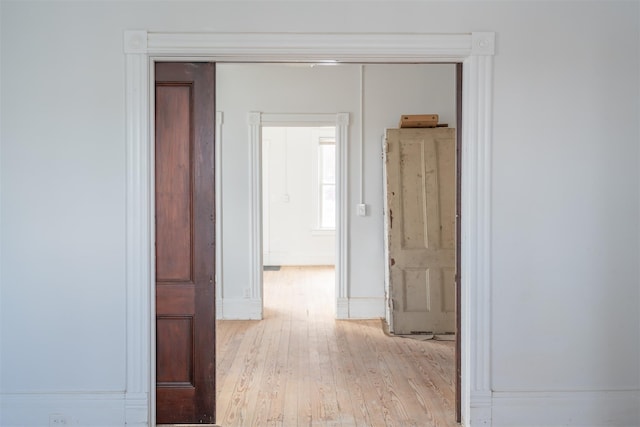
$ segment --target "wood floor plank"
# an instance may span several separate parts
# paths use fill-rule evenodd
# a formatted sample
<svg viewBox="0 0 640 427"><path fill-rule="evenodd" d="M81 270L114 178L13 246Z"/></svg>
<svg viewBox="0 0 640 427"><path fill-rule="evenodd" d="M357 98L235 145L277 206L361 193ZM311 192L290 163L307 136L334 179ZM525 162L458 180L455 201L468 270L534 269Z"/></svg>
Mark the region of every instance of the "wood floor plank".
<svg viewBox="0 0 640 427"><path fill-rule="evenodd" d="M386 377L387 373L380 361L375 351L372 351L375 345L372 341L372 328L371 324L360 324L360 327L363 332L364 337L361 346L361 356L366 365L369 377L375 391L380 404L385 426L392 426L402 418L401 414L396 413L393 402L394 392L389 393L389 387L386 383L388 379Z"/></svg>
<svg viewBox="0 0 640 427"><path fill-rule="evenodd" d="M446 343L437 341L429 343L429 352L424 351L425 346L421 346L414 342L403 342L406 349L406 358L414 363L412 365L414 371L413 376L422 379L420 384L424 386L428 386L427 395L430 402L439 402L438 407L446 413L454 410L455 387L454 382L454 371L449 360L453 359L453 342ZM446 353L442 352L449 347L450 351Z"/></svg>
<svg viewBox="0 0 640 427"><path fill-rule="evenodd" d="M382 336L377 336L374 343L373 339L367 341L369 345L368 351L375 355L377 362L380 376L384 387L383 391L389 400L391 417L401 425L406 426L417 426L418 422L408 413L407 408L413 405L413 396L409 393L405 384L407 379L401 370L402 362L397 359L397 355L390 354L388 343Z"/></svg>
<svg viewBox="0 0 640 427"><path fill-rule="evenodd" d="M424 416L416 418L421 412L414 409L405 412L409 419L405 420L406 425L424 425L426 419L430 425L453 425L449 422L437 421L447 419L447 414L453 413L453 408L441 405L441 391L429 380L421 377L422 381L416 381L417 374L415 366L419 359L415 357L420 347L425 347L423 343L410 339L396 337L391 339L384 339L380 349L380 355L387 360L388 365L393 367L391 374L395 383L399 385L398 390L398 395L401 400L409 408L413 405L422 409ZM445 388L453 392L454 383L448 383ZM441 344L432 342L428 344L432 348ZM450 401L453 402L453 395L449 395ZM453 379L453 370L449 374Z"/></svg>
<svg viewBox="0 0 640 427"><path fill-rule="evenodd" d="M253 403L247 397L255 388L250 387L255 383L255 377L260 374L257 369L259 362L258 354L263 335L265 325L262 321L254 324L248 329L244 339L238 351L237 356L232 365L230 370L230 374L235 374L235 379L233 388L229 387L231 392L223 419L227 420L227 424L247 425L250 420L249 410ZM221 400L225 397L225 391L222 389Z"/></svg>
<svg viewBox="0 0 640 427"><path fill-rule="evenodd" d="M279 336L278 346L273 354L279 357L271 357L274 363L273 370L273 380L271 392L271 398L267 418L267 425L272 426L282 426L284 422L284 401L287 389L287 370L290 362L289 355L291 327L291 316L284 313L280 313L273 310L266 311L266 318L269 319L273 316L277 318L278 322L275 331ZM277 289L272 293L275 298L283 298L287 294L282 294L281 290Z"/></svg>
<svg viewBox="0 0 640 427"><path fill-rule="evenodd" d="M248 321L225 321L224 328L234 332L234 338L227 341L227 346L223 347L219 341L217 344L218 349L224 348L224 352L219 350L216 356L217 390L217 398L218 402L229 402L231 394L235 387L235 383L239 374L239 369L242 369L242 364L237 362L236 354L239 354L241 345L243 342L247 331L251 326ZM221 329L220 322L217 322L218 329Z"/></svg>
<svg viewBox="0 0 640 427"><path fill-rule="evenodd" d="M358 358L351 353L349 344L351 333L348 329L352 327L352 323L347 321L336 321L336 344L338 351L336 355L336 360L342 367L342 374L346 388L345 393L349 395L353 409L350 415L354 418L353 425L374 425L369 414L367 407L367 393L369 387L364 375L359 375Z"/></svg>
<svg viewBox="0 0 640 427"><path fill-rule="evenodd" d="M454 342L425 342L385 335L380 320L335 320L334 269L326 267L284 267L279 271L264 272L264 319L260 321L217 321L217 423L225 427L244 426L339 426L388 427L430 426L447 427L454 426Z"/></svg>
<svg viewBox="0 0 640 427"><path fill-rule="evenodd" d="M278 382L276 375L277 358L270 356L275 354L281 339L282 319L275 317L269 324L274 332L266 331L259 352L262 356L261 363L258 367L262 372L259 383L254 393L247 393L247 397L250 401L255 398L255 402L256 406L251 415L251 425L257 425L264 420L268 420L271 403L277 398L277 388L275 387Z"/></svg>
<svg viewBox="0 0 640 427"><path fill-rule="evenodd" d="M337 336L338 332L335 327L335 322L332 322L332 327L326 326L323 328L324 338L327 344L326 351L326 362L327 366L322 368L329 374L334 385L336 404L336 419L337 425L351 426L356 425L356 417L354 404L354 400L357 401L357 396L361 396L361 391L360 387L352 382L353 378L345 367L345 361L341 356L338 346L338 340Z"/></svg>

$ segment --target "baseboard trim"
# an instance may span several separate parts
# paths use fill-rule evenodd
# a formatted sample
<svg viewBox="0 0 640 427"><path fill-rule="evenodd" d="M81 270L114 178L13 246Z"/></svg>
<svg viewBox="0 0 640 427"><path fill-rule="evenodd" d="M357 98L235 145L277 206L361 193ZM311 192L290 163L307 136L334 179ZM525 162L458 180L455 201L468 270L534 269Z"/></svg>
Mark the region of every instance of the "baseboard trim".
<svg viewBox="0 0 640 427"><path fill-rule="evenodd" d="M126 425L139 427L148 426L149 412L149 399L147 393L126 393L125 398L125 417Z"/></svg>
<svg viewBox="0 0 640 427"><path fill-rule="evenodd" d="M309 254L293 252L295 253L275 253L263 253L263 265L297 266L320 266L335 265L336 259L335 255L333 253L323 254Z"/></svg>
<svg viewBox="0 0 640 427"><path fill-rule="evenodd" d="M262 302L260 299L240 298L222 298L222 312L219 318L225 320L258 320L262 319Z"/></svg>
<svg viewBox="0 0 640 427"><path fill-rule="evenodd" d="M221 320L219 319L223 319L223 300L221 297L217 296L216 301L216 319Z"/></svg>
<svg viewBox="0 0 640 427"><path fill-rule="evenodd" d="M492 393L484 391L475 391L470 394L470 400L469 423L464 425L469 425L474 427L479 426L492 426Z"/></svg>
<svg viewBox="0 0 640 427"><path fill-rule="evenodd" d="M385 313L384 298L380 297L372 297L368 298L340 298L337 300L336 313L336 319L373 319L384 318ZM222 310L218 310L217 317L222 320L258 320L262 319L262 301L258 299L232 298L225 298L220 302Z"/></svg>
<svg viewBox="0 0 640 427"><path fill-rule="evenodd" d="M95 392L87 393L62 392L58 393L34 393L0 394L0 424L4 427L14 427L49 426L51 414L62 416L67 425L71 425L91 427L109 427L125 425L125 392ZM145 416L145 422L137 425L147 425Z"/></svg>
<svg viewBox="0 0 640 427"><path fill-rule="evenodd" d="M336 310L336 318L339 319L343 320L345 319L349 319L349 302L348 298L339 298L337 299Z"/></svg>
<svg viewBox="0 0 640 427"><path fill-rule="evenodd" d="M383 297L370 297L366 298L348 298L348 307L349 311L348 316L349 319L370 319L385 318L385 302Z"/></svg>
<svg viewBox="0 0 640 427"><path fill-rule="evenodd" d="M563 392L494 392L492 402L492 426L499 427L522 427L555 426L606 427L640 425L640 390L621 390L619 391L585 391Z"/></svg>

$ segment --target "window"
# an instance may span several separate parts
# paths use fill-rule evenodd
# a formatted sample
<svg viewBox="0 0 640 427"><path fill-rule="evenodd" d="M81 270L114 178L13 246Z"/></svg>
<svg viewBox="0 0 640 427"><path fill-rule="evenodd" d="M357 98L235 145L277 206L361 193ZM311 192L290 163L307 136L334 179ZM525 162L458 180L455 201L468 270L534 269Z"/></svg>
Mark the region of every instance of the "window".
<svg viewBox="0 0 640 427"><path fill-rule="evenodd" d="M319 185L319 200L318 204L319 208L318 217L319 219L318 224L320 229L335 229L336 190L335 138L331 137L320 137L318 147L318 167L319 175L318 179Z"/></svg>

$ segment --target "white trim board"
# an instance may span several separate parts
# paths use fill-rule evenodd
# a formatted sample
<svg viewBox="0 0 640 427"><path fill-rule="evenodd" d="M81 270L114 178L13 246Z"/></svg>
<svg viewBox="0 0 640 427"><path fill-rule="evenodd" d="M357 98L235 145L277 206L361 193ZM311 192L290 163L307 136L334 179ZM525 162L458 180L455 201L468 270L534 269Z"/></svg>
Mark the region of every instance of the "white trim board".
<svg viewBox="0 0 640 427"><path fill-rule="evenodd" d="M273 252L267 253L263 252L264 265L279 266L331 266L335 265L335 253L325 253L321 254L315 253L289 252Z"/></svg>
<svg viewBox="0 0 640 427"><path fill-rule="evenodd" d="M251 298L224 298L221 302L222 309L224 314L224 320L261 320L263 305L261 299Z"/></svg>
<svg viewBox="0 0 640 427"><path fill-rule="evenodd" d="M522 392L494 392L492 398L492 425L498 427L510 427L521 426L532 427L552 425L573 426L583 427L587 426L626 427L638 424L638 409L640 405L640 390L618 390L616 391L557 391L535 392L528 391Z"/></svg>
<svg viewBox="0 0 640 427"><path fill-rule="evenodd" d="M153 195L152 104L153 62L178 59L189 60L276 62L311 62L328 61L398 63L405 62L463 62L462 203L461 233L462 323L461 338L462 354L462 416L464 425L491 424L490 343L491 326L490 269L491 262L490 229L492 112L494 33L441 34L237 33L162 33L139 30L124 32L126 111L126 223L127 367L125 411L126 421L141 424L139 417L146 403L148 425L153 425L155 417L153 330L154 320ZM338 310L350 310L346 295L339 294L337 302ZM346 284L348 263L340 280Z"/></svg>
<svg viewBox="0 0 640 427"><path fill-rule="evenodd" d="M3 394L0 403L0 425L7 427L32 426L45 426L50 425L50 416L55 415L67 425L94 427L109 427L125 425L125 412L124 408L125 396L124 392L83 392L77 393L63 392ZM146 415L145 413L144 424L135 422L132 417L127 425L138 426L146 425Z"/></svg>
<svg viewBox="0 0 640 427"><path fill-rule="evenodd" d="M216 115L215 156L215 207L216 215L215 222L216 226L215 233L215 272L216 294L216 318L220 319L224 318L224 308L222 303L223 299L222 284L222 270L223 266L222 261L222 246L223 242L222 235L222 166L222 134L223 112L217 110Z"/></svg>
<svg viewBox="0 0 640 427"><path fill-rule="evenodd" d="M365 319L384 318L385 312L384 305L385 307L385 301L384 297L368 297L363 298L355 297L348 298L348 307L350 319Z"/></svg>

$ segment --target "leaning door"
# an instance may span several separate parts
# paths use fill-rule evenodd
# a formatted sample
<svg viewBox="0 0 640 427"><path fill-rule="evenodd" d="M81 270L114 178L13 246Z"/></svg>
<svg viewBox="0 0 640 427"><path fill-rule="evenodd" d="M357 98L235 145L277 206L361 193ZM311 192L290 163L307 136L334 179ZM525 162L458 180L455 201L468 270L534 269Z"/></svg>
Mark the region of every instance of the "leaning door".
<svg viewBox="0 0 640 427"><path fill-rule="evenodd" d="M214 289L215 229L214 189L215 65L211 63L157 63L155 69L155 199L156 249L156 422L160 424L215 423L215 293Z"/></svg>
<svg viewBox="0 0 640 427"><path fill-rule="evenodd" d="M455 130L450 128L428 128L424 129L391 129L387 131L387 148L386 159L389 268L389 287L392 300L393 332L397 334L426 333L455 333L455 268L456 256L455 223L456 195Z"/></svg>

